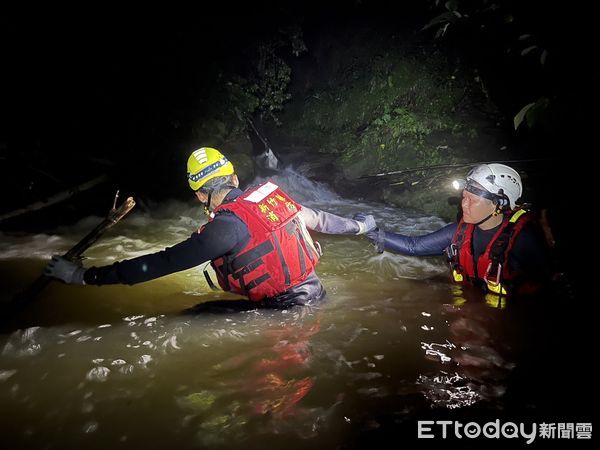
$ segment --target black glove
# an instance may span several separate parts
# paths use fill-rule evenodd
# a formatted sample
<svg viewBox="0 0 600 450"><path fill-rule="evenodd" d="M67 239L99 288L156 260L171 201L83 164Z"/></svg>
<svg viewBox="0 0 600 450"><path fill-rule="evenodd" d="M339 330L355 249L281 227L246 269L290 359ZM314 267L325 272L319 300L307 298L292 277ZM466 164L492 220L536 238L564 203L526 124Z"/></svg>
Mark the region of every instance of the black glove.
<svg viewBox="0 0 600 450"><path fill-rule="evenodd" d="M75 263L69 261L61 256L54 255L51 261L47 266L44 273L47 276L56 278L68 284L85 284L83 277L86 269Z"/></svg>
<svg viewBox="0 0 600 450"><path fill-rule="evenodd" d="M375 228L365 234L368 239L374 244L377 253L383 253L385 249L385 231L380 228Z"/></svg>
<svg viewBox="0 0 600 450"><path fill-rule="evenodd" d="M377 227L375 220L373 216L362 213L358 213L353 216L353 220L357 221L359 224L359 231L355 234L360 235L365 234L373 230Z"/></svg>

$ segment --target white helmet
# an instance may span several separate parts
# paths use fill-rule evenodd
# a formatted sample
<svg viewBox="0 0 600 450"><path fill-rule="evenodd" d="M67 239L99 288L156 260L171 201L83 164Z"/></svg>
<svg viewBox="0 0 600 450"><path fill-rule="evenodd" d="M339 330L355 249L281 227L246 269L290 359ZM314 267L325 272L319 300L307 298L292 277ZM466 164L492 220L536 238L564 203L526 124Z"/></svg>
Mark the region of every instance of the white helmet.
<svg viewBox="0 0 600 450"><path fill-rule="evenodd" d="M481 185L484 189L500 198L508 198L510 208L515 208L517 200L522 196L522 183L520 175L516 171L510 167L502 164L493 163L491 164L482 164L475 167L467 174L467 182L474 181Z"/></svg>

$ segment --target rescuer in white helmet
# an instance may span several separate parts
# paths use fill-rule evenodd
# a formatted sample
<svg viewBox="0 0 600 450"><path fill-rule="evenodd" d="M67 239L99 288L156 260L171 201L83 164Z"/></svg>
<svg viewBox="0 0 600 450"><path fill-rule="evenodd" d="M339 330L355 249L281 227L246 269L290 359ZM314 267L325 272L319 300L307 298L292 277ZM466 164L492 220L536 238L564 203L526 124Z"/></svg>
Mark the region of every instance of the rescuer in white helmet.
<svg viewBox="0 0 600 450"><path fill-rule="evenodd" d="M408 236L384 230L380 227L366 234L375 243L379 252L390 251L407 255L428 256L447 254L454 282L462 283L468 282L483 286L494 294L505 295L518 289L522 293L539 289L549 277L548 257L546 244L531 214L518 206L523 191L522 180L517 171L506 165L493 163L477 165L468 174L465 180L454 182L454 187L462 190L462 219L457 223L450 224L435 232L421 236ZM360 213L354 218L361 219Z"/></svg>

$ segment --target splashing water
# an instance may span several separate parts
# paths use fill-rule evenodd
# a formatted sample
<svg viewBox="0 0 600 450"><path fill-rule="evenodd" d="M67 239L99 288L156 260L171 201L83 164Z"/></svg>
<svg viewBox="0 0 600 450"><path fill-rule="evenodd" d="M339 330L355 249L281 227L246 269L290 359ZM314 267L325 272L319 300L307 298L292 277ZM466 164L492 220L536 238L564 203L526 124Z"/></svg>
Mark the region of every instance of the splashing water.
<svg viewBox="0 0 600 450"><path fill-rule="evenodd" d="M0 430L16 446L80 447L223 448L263 445L266 437L271 448L299 447L306 440L317 439L325 449L347 444L354 433L380 426L385 417L415 417L421 408L461 409L486 401L492 405L502 399L504 373L512 369L493 342L465 342L451 325L466 316L493 336L502 311L474 311L461 307L456 294L441 275L447 270L442 258L417 258L377 253L364 237L316 235L325 252L317 270L329 295L321 307L274 311L259 310L192 316L180 312L200 302L236 296L211 291L198 268L135 286L78 287L53 283L30 311L31 326L0 336L0 409L4 418ZM170 202L147 214L136 210L86 253L85 266L106 264L160 250L185 239L205 222L199 206L193 203ZM287 168L271 178L301 204L350 218L356 212L370 212L386 230L422 235L445 225L442 220L399 209L343 198L327 187ZM90 216L74 225L43 234L0 237L0 268L5 301L37 275L52 254L63 253L100 220ZM489 364L475 368L475 357Z"/></svg>

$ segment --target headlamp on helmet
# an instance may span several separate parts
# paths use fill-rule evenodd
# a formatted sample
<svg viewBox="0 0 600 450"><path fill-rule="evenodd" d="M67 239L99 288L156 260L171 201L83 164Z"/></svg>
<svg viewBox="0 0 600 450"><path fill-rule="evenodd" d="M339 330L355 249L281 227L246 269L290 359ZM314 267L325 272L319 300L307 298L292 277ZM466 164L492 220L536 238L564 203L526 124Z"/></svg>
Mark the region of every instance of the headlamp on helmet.
<svg viewBox="0 0 600 450"><path fill-rule="evenodd" d="M491 201L501 207L507 206L509 203L508 197L504 194L503 189L499 189L497 194L492 193L484 189L477 185L477 182L471 179L463 180L464 179L453 180L452 184L453 188L460 191L464 190L473 194L480 197L485 198Z"/></svg>
<svg viewBox="0 0 600 450"><path fill-rule="evenodd" d="M512 168L502 164L490 163L488 164L481 164L473 168L467 176L467 186L465 189L478 195L475 191L481 192L482 189L489 194L494 196L491 200L497 202L501 208L507 207L514 208L522 194L522 183L520 175ZM485 193L482 197L489 198ZM473 187L472 183L476 183L478 185ZM472 188L468 188L470 183Z"/></svg>
<svg viewBox="0 0 600 450"><path fill-rule="evenodd" d="M460 179L456 179L458 180L453 180L452 185L452 187L456 190L460 191L463 190L466 186L466 180Z"/></svg>

